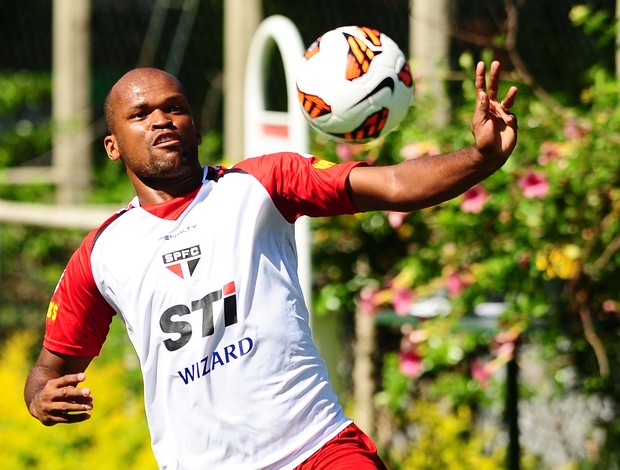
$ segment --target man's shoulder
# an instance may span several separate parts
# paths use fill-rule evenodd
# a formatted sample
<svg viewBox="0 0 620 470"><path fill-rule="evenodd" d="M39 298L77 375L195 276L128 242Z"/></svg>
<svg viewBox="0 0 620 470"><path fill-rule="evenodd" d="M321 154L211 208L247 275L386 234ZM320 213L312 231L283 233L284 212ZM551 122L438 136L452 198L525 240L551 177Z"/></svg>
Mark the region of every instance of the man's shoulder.
<svg viewBox="0 0 620 470"><path fill-rule="evenodd" d="M230 170L241 170L249 172L259 171L267 168L280 167L285 167L289 165L303 165L307 163L309 159L315 158L312 155L293 152L276 152L247 158L231 166Z"/></svg>
<svg viewBox="0 0 620 470"><path fill-rule="evenodd" d="M118 211L113 214L97 228L91 231L85 238L83 244L88 244L91 252L92 248L95 244L98 239L113 222L133 208L133 205L129 205L124 208Z"/></svg>

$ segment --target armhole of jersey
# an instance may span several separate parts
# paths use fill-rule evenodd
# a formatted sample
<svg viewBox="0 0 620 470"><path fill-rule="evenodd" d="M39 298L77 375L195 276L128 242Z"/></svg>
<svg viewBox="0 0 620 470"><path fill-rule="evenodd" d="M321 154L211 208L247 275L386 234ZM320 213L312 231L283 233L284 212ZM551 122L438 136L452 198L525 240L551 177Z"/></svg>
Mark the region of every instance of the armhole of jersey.
<svg viewBox="0 0 620 470"><path fill-rule="evenodd" d="M109 227L109 225L129 210L132 208L128 207L117 212L110 217L98 228L94 234L90 248L91 253L96 242L105 229Z"/></svg>

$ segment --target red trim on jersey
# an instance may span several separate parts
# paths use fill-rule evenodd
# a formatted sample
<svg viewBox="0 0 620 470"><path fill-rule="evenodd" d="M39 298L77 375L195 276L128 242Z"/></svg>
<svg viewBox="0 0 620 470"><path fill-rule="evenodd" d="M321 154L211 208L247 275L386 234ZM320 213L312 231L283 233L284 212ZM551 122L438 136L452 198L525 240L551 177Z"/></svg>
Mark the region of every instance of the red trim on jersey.
<svg viewBox="0 0 620 470"><path fill-rule="evenodd" d="M99 229L89 233L69 261L50 302L55 307L47 312L53 311L52 315L48 314L43 345L46 349L57 353L85 357L94 357L98 355L109 331L109 327L115 312L102 296L95 283L92 271L90 259L93 244Z"/></svg>
<svg viewBox="0 0 620 470"><path fill-rule="evenodd" d="M142 206L143 209L160 218L171 220L176 220L187 208L195 198L201 188L200 185L197 189L183 196L177 197L165 202L146 206Z"/></svg>
<svg viewBox="0 0 620 470"><path fill-rule="evenodd" d="M306 157L295 153L279 153L247 159L234 165L234 169L240 169L255 176L269 193L274 203L285 219L291 223L303 215L315 217L349 214L353 214L359 212L353 204L347 191L348 177L352 168L367 164L363 162L350 162L343 164L333 164L321 160L313 156Z"/></svg>

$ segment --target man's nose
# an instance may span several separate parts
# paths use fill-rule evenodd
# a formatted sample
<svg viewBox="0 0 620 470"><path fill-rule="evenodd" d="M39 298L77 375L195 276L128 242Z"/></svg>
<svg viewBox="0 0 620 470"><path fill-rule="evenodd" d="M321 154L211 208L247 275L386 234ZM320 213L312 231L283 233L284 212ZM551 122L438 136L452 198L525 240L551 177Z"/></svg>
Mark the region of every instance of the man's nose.
<svg viewBox="0 0 620 470"><path fill-rule="evenodd" d="M160 109L157 109L152 112L151 117L151 125L154 127L166 127L171 125L172 120L167 113Z"/></svg>

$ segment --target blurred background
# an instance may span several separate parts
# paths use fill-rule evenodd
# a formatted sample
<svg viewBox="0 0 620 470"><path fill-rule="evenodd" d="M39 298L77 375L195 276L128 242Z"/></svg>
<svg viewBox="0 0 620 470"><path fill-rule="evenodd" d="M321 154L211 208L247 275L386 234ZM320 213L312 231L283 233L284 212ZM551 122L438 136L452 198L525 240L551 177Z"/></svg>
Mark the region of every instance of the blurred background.
<svg viewBox="0 0 620 470"><path fill-rule="evenodd" d="M503 90L517 84L520 143L506 167L464 195L441 206L411 214L376 213L311 221L312 303L315 336L346 411L375 439L390 469L620 469L619 379L620 333L620 129L617 0L361 0L357 1L243 0L23 0L0 0L0 244L0 381L6 397L0 403L0 460L6 469L155 468L144 416L140 372L120 321L115 321L102 355L92 364L88 381L98 403L92 420L79 426L45 428L29 416L22 399L23 383L40 347L48 301L65 264L86 233L133 196L121 166L109 163L101 142L106 130L101 109L108 88L126 71L141 64L167 69L183 81L204 137L200 152L203 164L231 164L243 158L243 86L245 59L254 31L264 18L279 14L293 21L306 47L329 28L354 24L380 29L397 42L410 59L417 91L407 120L383 140L364 145L337 144L311 132L311 152L332 161L362 160L384 165L472 144L468 124L474 104L473 74L476 60L501 59L504 72ZM268 109L286 111L285 73L275 48L266 87Z"/></svg>

